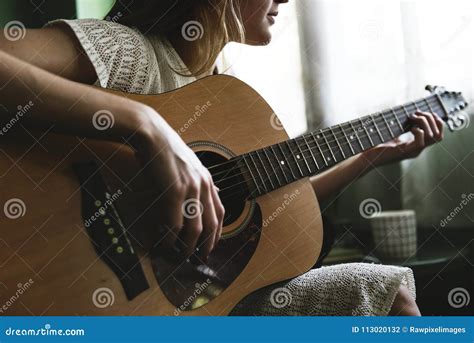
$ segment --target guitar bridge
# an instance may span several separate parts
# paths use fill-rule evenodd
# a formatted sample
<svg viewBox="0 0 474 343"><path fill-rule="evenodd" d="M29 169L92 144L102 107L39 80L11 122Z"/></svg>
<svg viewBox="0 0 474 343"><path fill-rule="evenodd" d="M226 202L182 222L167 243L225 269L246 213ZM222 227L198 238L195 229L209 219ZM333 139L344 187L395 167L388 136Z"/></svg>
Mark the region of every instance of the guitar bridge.
<svg viewBox="0 0 474 343"><path fill-rule="evenodd" d="M109 268L113 271L121 283L128 300L131 300L144 291L149 288L149 286L138 258L128 237L127 231L114 204L115 200L122 195L121 189L113 194L109 190L95 162L77 163L72 167L81 183L82 199L82 214L84 225L96 252L99 258L106 263Z"/></svg>

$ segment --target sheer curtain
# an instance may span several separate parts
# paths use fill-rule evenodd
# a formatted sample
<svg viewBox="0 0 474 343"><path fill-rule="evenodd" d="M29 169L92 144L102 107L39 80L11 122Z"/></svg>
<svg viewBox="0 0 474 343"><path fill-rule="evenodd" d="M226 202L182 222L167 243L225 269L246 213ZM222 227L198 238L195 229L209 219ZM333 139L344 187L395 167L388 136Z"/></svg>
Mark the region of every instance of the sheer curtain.
<svg viewBox="0 0 474 343"><path fill-rule="evenodd" d="M304 73L308 87L307 97L309 128L317 128L341 122L425 95L424 87L428 84L441 85L450 90L462 91L468 101L473 100L474 92L473 16L474 12L474 2L467 0L386 0L382 1L318 0L298 0L297 5L300 16ZM402 207L416 209L420 225L428 227L439 226L440 220L462 201L464 194L473 193L474 159L472 148L474 142L472 126L453 134L447 133L443 142L423 153L420 158L372 172L369 177L349 188L338 201L338 209L348 211L355 219L358 215L358 205L363 198L374 197L378 199L383 209ZM474 201L449 224L457 226L472 226L474 218Z"/></svg>

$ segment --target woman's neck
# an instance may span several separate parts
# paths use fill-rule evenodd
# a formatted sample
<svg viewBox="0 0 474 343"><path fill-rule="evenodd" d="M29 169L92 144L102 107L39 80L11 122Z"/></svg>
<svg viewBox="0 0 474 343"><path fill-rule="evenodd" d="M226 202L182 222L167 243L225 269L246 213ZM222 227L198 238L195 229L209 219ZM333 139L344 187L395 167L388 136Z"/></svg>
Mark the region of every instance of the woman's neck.
<svg viewBox="0 0 474 343"><path fill-rule="evenodd" d="M192 74L195 75L195 71L188 67L193 65L193 59L195 55L193 52L194 46L193 42L188 41L183 38L181 32L177 32L177 33L170 35L168 39L172 46L179 56L185 65ZM212 68L207 72L199 76L207 76L212 74L215 68L216 62Z"/></svg>

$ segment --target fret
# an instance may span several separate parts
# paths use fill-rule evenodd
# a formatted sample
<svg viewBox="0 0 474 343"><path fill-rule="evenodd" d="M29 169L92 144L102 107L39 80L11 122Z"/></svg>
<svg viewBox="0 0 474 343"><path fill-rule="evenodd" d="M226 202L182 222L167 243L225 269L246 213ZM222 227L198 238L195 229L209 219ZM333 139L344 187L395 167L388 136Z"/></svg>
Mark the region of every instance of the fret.
<svg viewBox="0 0 474 343"><path fill-rule="evenodd" d="M382 113L382 117L384 121L389 133L390 133L391 138L394 139L395 137L390 126L385 117L384 113Z"/></svg>
<svg viewBox="0 0 474 343"><path fill-rule="evenodd" d="M299 144L297 140L297 139L298 138L294 139L294 141L299 150L304 161L309 173L309 175L313 173L311 170L311 169L305 157L304 153Z"/></svg>
<svg viewBox="0 0 474 343"><path fill-rule="evenodd" d="M350 142L344 129L343 128L343 127L340 123L339 127L345 138L351 151L352 155L355 155L356 154L352 146L351 142Z"/></svg>
<svg viewBox="0 0 474 343"><path fill-rule="evenodd" d="M341 152L342 156L342 159L345 159L346 157L344 152L341 146L338 138L335 134L331 126L329 129L336 142L338 147Z"/></svg>
<svg viewBox="0 0 474 343"><path fill-rule="evenodd" d="M409 104L406 104L406 109L407 107L408 112L410 115L416 112L417 112L417 107L413 102ZM413 110L409 109L412 107L410 106L413 106Z"/></svg>
<svg viewBox="0 0 474 343"><path fill-rule="evenodd" d="M246 159L246 155L243 155L242 159L243 159L246 166L250 173L252 179L256 187L257 192L260 194L262 194L262 192L261 192L257 182L251 168ZM252 191L251 193L253 193Z"/></svg>
<svg viewBox="0 0 474 343"><path fill-rule="evenodd" d="M327 146L329 151L331 154L332 158L334 162L337 162L337 160L326 137L324 134L323 129L322 131L321 129L319 134L323 137L324 141ZM330 161L330 156L329 159Z"/></svg>
<svg viewBox="0 0 474 343"><path fill-rule="evenodd" d="M434 95L436 99L439 104L441 110L444 112L443 115L449 115L449 111L448 110L445 106L440 97L439 94L435 93L437 94L434 94Z"/></svg>
<svg viewBox="0 0 474 343"><path fill-rule="evenodd" d="M401 106L401 107L405 113L408 118L410 115L410 114L404 105Z"/></svg>
<svg viewBox="0 0 474 343"><path fill-rule="evenodd" d="M373 142L373 141L366 127L365 126L363 120L362 122L362 118L360 118L359 121L360 122L362 127L366 133L367 136L371 146L373 147L376 145Z"/></svg>
<svg viewBox="0 0 474 343"><path fill-rule="evenodd" d="M274 184L273 183L271 174L270 174L265 166L265 164L260 154L260 151L258 150L257 149L256 154L259 160L262 165L268 180L270 183L271 188L272 190L276 188Z"/></svg>
<svg viewBox="0 0 474 343"><path fill-rule="evenodd" d="M399 120L398 116L395 110L393 109L395 108L391 108L391 110L393 113L396 121L402 133L403 132L405 131Z"/></svg>
<svg viewBox="0 0 474 343"><path fill-rule="evenodd" d="M430 112L435 113L432 108L427 98L422 99L424 100L427 105Z"/></svg>
<svg viewBox="0 0 474 343"><path fill-rule="evenodd" d="M414 106L416 110L416 111L420 111L420 109L417 104L417 103L413 101L412 103Z"/></svg>
<svg viewBox="0 0 474 343"><path fill-rule="evenodd" d="M358 141L360 146L361 146L362 151L366 149L364 147L362 143L362 142L359 137L357 132L356 132L355 128L353 124L353 121L351 121L349 122L353 131L353 135L358 138L357 139Z"/></svg>
<svg viewBox="0 0 474 343"><path fill-rule="evenodd" d="M441 117L444 113L443 114L444 109L444 105L442 106L435 104L430 104L430 98L431 98L436 101L438 99L431 95L430 97L422 99L424 100L424 101L427 105L427 110L432 113L436 113L437 115Z"/></svg>
<svg viewBox="0 0 474 343"><path fill-rule="evenodd" d="M320 168L316 158L315 157L313 153L313 149L310 146L304 134L302 137L304 141L306 146L307 146L312 158L314 163L316 167L316 170L319 170Z"/></svg>
<svg viewBox="0 0 474 343"><path fill-rule="evenodd" d="M269 147L275 157L276 160L278 165L281 170L286 182L286 184L290 183L290 180L289 180L281 162L283 162L283 160L280 161L280 159L277 154L275 150L273 145Z"/></svg>
<svg viewBox="0 0 474 343"><path fill-rule="evenodd" d="M268 191L265 184L264 180L260 171L257 164L256 163L252 155L252 153L249 153L248 156L249 156L251 161L254 165L256 170L259 177L262 182L262 185L266 193Z"/></svg>
<svg viewBox="0 0 474 343"><path fill-rule="evenodd" d="M288 148L290 153L294 160L299 171L302 177L303 176L305 175L299 165L297 157L292 150L291 146L289 142L290 141L287 141L285 142Z"/></svg>
<svg viewBox="0 0 474 343"><path fill-rule="evenodd" d="M283 186L278 175L278 173L274 166L272 162L272 158L270 158L270 157L266 149L267 148L263 148L262 150L264 153L267 159L268 160L273 172L276 177L277 182L280 187Z"/></svg>
<svg viewBox="0 0 474 343"><path fill-rule="evenodd" d="M374 116L372 116L374 122L374 126L381 140L381 142L385 142L386 141L382 134L381 133L377 125L376 120Z"/></svg>
<svg viewBox="0 0 474 343"><path fill-rule="evenodd" d="M284 165L285 165L285 161L287 167L290 171L292 175L293 179L294 180L298 179L297 178L293 171L293 169L291 166L291 165L286 157L286 155L280 143L277 144L277 145L280 150L282 154L282 156L284 160L281 160L281 164Z"/></svg>
<svg viewBox="0 0 474 343"><path fill-rule="evenodd" d="M310 133L320 153L324 162L326 167L328 167L327 159L326 158L318 142L317 143L317 138L312 131L311 133Z"/></svg>

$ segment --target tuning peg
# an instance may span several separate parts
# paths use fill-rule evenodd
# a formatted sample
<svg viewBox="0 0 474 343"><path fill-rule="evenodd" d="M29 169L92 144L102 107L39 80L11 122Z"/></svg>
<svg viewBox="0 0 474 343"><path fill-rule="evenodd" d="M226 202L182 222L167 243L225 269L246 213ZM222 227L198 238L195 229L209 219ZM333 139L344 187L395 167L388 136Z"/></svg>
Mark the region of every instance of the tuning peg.
<svg viewBox="0 0 474 343"><path fill-rule="evenodd" d="M425 91L426 90L432 93L435 92L435 91L437 87L435 86L428 85L425 87Z"/></svg>

